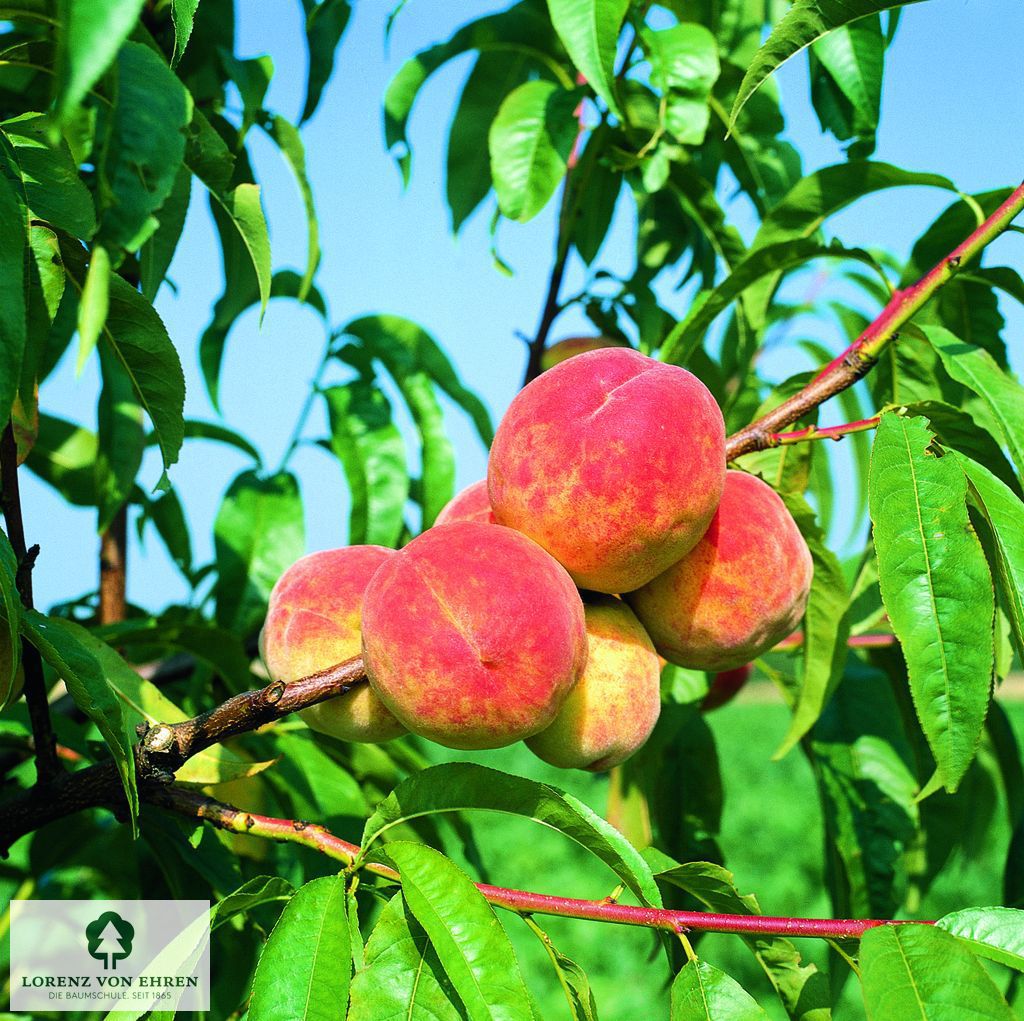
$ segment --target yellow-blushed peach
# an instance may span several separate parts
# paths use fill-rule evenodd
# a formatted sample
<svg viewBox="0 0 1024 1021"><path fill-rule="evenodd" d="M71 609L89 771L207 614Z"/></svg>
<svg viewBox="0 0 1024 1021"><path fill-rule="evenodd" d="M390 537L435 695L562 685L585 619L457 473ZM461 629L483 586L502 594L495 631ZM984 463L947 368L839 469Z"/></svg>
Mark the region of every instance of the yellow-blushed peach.
<svg viewBox="0 0 1024 1021"><path fill-rule="evenodd" d="M445 506L438 515L434 525L450 524L459 521L470 521L488 524L496 524L488 496L486 480L481 480L470 485L455 495Z"/></svg>
<svg viewBox="0 0 1024 1021"><path fill-rule="evenodd" d="M376 570L396 552L380 546L352 546L313 553L300 559L284 573L273 588L261 639L262 656L272 678L290 682L329 667L361 653L361 616L365 589ZM300 715L312 729L345 741L378 742L389 740L407 731L386 709L367 684L360 684L347 693L303 710Z"/></svg>
<svg viewBox="0 0 1024 1021"><path fill-rule="evenodd" d="M537 733L551 722L584 668L587 652L583 604L566 570L530 539L508 528L476 522L457 522L428 529L383 564L367 588L363 610L363 651L369 682L383 703L410 731L452 748L475 749L502 747Z"/></svg>
<svg viewBox="0 0 1024 1021"><path fill-rule="evenodd" d="M811 556L806 543L781 498L761 479L742 472L729 470L720 505L704 537L691 552L651 582L626 597L663 657L680 666L711 671L725 671L748 664L792 632L803 616L813 572Z"/></svg>
<svg viewBox="0 0 1024 1021"><path fill-rule="evenodd" d="M624 762L647 741L660 715L660 662L651 640L635 615L625 603L606 595L585 603L588 656L587 667L550 726L525 742L543 761L558 767L602 771Z"/></svg>
<svg viewBox="0 0 1024 1021"><path fill-rule="evenodd" d="M516 395L498 428L489 458L488 490L496 521L525 533L564 565L579 587L606 593L623 593L641 587L685 555L702 537L718 505L725 474L724 423L720 409L704 384L687 370L656 361L633 350L611 348L578 355L542 374Z"/></svg>

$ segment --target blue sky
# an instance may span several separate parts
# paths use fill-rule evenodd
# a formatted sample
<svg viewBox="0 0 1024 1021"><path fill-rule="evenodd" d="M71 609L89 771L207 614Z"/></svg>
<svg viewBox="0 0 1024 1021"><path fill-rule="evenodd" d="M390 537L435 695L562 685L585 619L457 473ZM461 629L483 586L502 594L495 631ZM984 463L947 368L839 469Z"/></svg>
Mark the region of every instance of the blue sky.
<svg viewBox="0 0 1024 1021"><path fill-rule="evenodd" d="M443 156L450 113L470 60L455 61L430 80L412 118L413 176L406 192L383 146L380 101L388 80L404 59L471 18L501 8L500 2L409 0L385 50L382 27L393 0L359 2L322 105L304 132L310 174L319 209L323 260L318 281L336 325L370 312L398 313L421 322L448 350L464 382L482 396L497 421L520 382L526 351L516 332L533 333L550 269L554 220L550 208L527 225L506 224L500 235L500 253L516 272L511 279L495 271L489 254L488 211L479 214L453 240L444 203ZM1019 43L1024 36L1024 4L1017 0L933 0L907 8L887 63L881 132L875 159L947 175L965 192L1017 184L1024 174L1024 72ZM222 409L225 422L254 440L271 468L280 460L324 345L323 327L316 315L287 300L272 303L260 330L255 311L242 316L231 334L222 373ZM157 305L182 356L188 386L187 417L216 420L198 372L196 345L222 287L219 254L201 190L196 188L183 240L170 271L179 291L164 287ZM43 607L96 588L97 546L94 514L69 507L26 471L22 490L29 540L43 546L36 570L36 597ZM300 5L293 0L240 4L239 54L271 54L277 69L266 105L293 119L301 108L306 67ZM948 193L914 188L875 195L831 220L826 231L849 245L885 247L900 257L949 200ZM229 449L204 441L187 441L172 475L189 515L197 564L212 557L211 524L223 492L248 459ZM306 240L302 206L289 172L270 143L253 131L252 147L270 224L275 268L303 266ZM325 452L306 446L292 460L304 494L309 550L345 543L348 500L341 470ZM821 132L808 100L805 59L798 57L778 74L790 139L803 152L806 172L841 160L839 146ZM151 532L143 546L132 534L129 557L129 599L155 609L184 598L187 589ZM95 362L76 378L73 348L41 392L43 409L94 428L98 385ZM446 404L446 417L458 454L460 486L483 476L487 456L460 410ZM599 261L625 273L630 270L633 222L624 201ZM1024 313L1005 303L1011 357L1019 371L1024 365ZM1024 267L1024 236L1001 238L993 262ZM555 326L554 337L593 329L569 313ZM748 237L753 223L741 199L726 208ZM802 334L837 344L832 330L803 322ZM160 475L156 457L147 457L141 480L152 485ZM324 435L324 417L318 407L306 435ZM583 280L580 266L572 266L565 285L567 294ZM795 361L770 365L782 377L805 366ZM678 314L685 312L685 299L674 295L669 306Z"/></svg>

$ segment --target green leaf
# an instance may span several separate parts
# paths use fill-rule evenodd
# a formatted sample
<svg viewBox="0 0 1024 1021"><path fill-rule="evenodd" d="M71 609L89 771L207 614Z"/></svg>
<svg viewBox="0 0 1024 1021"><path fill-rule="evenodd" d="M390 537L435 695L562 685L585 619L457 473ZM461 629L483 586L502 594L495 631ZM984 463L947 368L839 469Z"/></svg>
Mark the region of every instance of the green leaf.
<svg viewBox="0 0 1024 1021"><path fill-rule="evenodd" d="M146 524L152 521L172 560L191 585L193 578L193 563L191 539L182 504L173 488L167 490L154 500L137 487L132 494L132 501L142 506L142 512L136 517L136 528L141 542L144 538Z"/></svg>
<svg viewBox="0 0 1024 1021"><path fill-rule="evenodd" d="M996 554L995 568L1019 654L1024 655L1024 504L1011 490L983 465L954 451L957 462L967 477L971 491L990 526L992 541Z"/></svg>
<svg viewBox="0 0 1024 1021"><path fill-rule="evenodd" d="M515 88L527 80L536 63L526 52L481 52L463 88L449 131L446 161L446 196L451 213L453 233L457 233L490 191L492 182L488 144L489 131L503 101Z"/></svg>
<svg viewBox="0 0 1024 1021"><path fill-rule="evenodd" d="M210 191L211 201L217 205L222 216L236 231L246 254L257 284L262 318L271 294L271 255L268 231L260 198L260 187L255 184L243 182L230 191L222 193Z"/></svg>
<svg viewBox="0 0 1024 1021"><path fill-rule="evenodd" d="M740 111L751 96L780 65L834 29L855 22L857 19L921 0L796 0L749 64L733 104L730 116L730 126L734 123Z"/></svg>
<svg viewBox="0 0 1024 1021"><path fill-rule="evenodd" d="M710 118L708 100L713 86L719 76L720 68L715 38L707 28L692 22L682 22L672 27L647 33L643 39L651 61L651 82L662 94L666 105L665 125L677 142L687 145L700 145L704 140Z"/></svg>
<svg viewBox="0 0 1024 1021"><path fill-rule="evenodd" d="M118 55L118 88L108 136L96 168L100 179L101 211L98 239L116 257L123 248L134 252L156 227L154 215L170 194L185 153L185 131L192 117L192 101L186 89L157 53L143 43L127 42Z"/></svg>
<svg viewBox="0 0 1024 1021"><path fill-rule="evenodd" d="M76 0L62 7L63 16L58 23L58 72L55 110L58 121L68 122L87 93L111 64L133 29L143 6L143 0Z"/></svg>
<svg viewBox="0 0 1024 1021"><path fill-rule="evenodd" d="M684 966L673 981L671 989L671 1021L768 1021L768 1016L752 997L731 977L702 960L691 960Z"/></svg>
<svg viewBox="0 0 1024 1021"><path fill-rule="evenodd" d="M0 711L8 705L15 688L15 682L20 660L20 633L19 624L21 600L16 588L17 559L6 535L0 530L0 626L2 633L0 640Z"/></svg>
<svg viewBox="0 0 1024 1021"><path fill-rule="evenodd" d="M856 139L847 156L868 155L874 148L880 112L884 59L886 47L878 14L863 18L834 30L812 44L812 70L817 60L824 70L812 83L812 94L822 127L832 131L840 140ZM835 115L830 118L826 115L831 106L836 106ZM834 87L840 94L832 101ZM824 89L816 90L814 85L825 85Z"/></svg>
<svg viewBox="0 0 1024 1021"><path fill-rule="evenodd" d="M67 620L48 617L33 610L24 609L21 615L21 631L64 681L75 704L97 727L111 751L126 795L133 835L137 835L137 820L139 807L133 751L135 737L115 693L114 684L121 678L138 676L114 650L79 625Z"/></svg>
<svg viewBox="0 0 1024 1021"><path fill-rule="evenodd" d="M275 114L268 114L261 124L276 144L292 170L302 198L307 220L307 264L296 296L298 300L305 301L307 297L320 260L319 226L312 188L308 177L305 151L300 133L290 122Z"/></svg>
<svg viewBox="0 0 1024 1021"><path fill-rule="evenodd" d="M34 473L58 491L65 500L76 506L97 506L95 467L99 447L95 433L66 421L43 413L39 419L39 431L37 439L25 462Z"/></svg>
<svg viewBox="0 0 1024 1021"><path fill-rule="evenodd" d="M753 249L734 269L730 276L693 303L686 318L676 325L666 338L659 354L660 360L673 364L683 365L702 342L710 326L722 311L760 281L767 280L773 291L784 273L813 259L825 257L856 260L874 266L874 258L861 249L848 249L836 244L825 244L813 238L803 236ZM766 285L755 290L756 299L743 299L743 309L756 336L765 323L770 295Z"/></svg>
<svg viewBox="0 0 1024 1021"><path fill-rule="evenodd" d="M195 176L212 192L222 193L228 190L233 176L237 160L235 155L228 147L226 142L201 109L194 106L186 140L185 163Z"/></svg>
<svg viewBox="0 0 1024 1021"><path fill-rule="evenodd" d="M180 60L185 50L193 29L194 19L200 0L171 0L171 14L175 37L174 48L171 65L175 67Z"/></svg>
<svg viewBox="0 0 1024 1021"><path fill-rule="evenodd" d="M601 156L607 141L607 133L598 130L591 133L580 159L581 176L585 174L585 184L582 191L585 201L579 201L572 233L572 239L580 256L588 266L594 261L607 235L613 219L623 183L623 175L605 163Z"/></svg>
<svg viewBox="0 0 1024 1021"><path fill-rule="evenodd" d="M793 494L781 494L809 547L813 563L813 577L804 620L804 639L802 673L800 692L789 729L772 759L781 759L804 737L815 723L841 680L846 659L846 646L850 626L846 612L849 600L848 589L842 567L837 557L825 544L825 535L817 523L814 513L802 498Z"/></svg>
<svg viewBox="0 0 1024 1021"><path fill-rule="evenodd" d="M135 289L116 275L110 278L108 312L102 336L131 381L137 399L150 418L160 449L165 470L176 462L183 438L184 376L178 355L159 316L151 304Z"/></svg>
<svg viewBox="0 0 1024 1021"><path fill-rule="evenodd" d="M153 302L170 266L183 230L191 196L192 172L183 164L179 168L170 193L157 212L159 226L142 247L139 258L141 290L145 297Z"/></svg>
<svg viewBox="0 0 1024 1021"><path fill-rule="evenodd" d="M411 154L407 134L407 124L420 90L431 75L448 61L470 50L494 50L523 52L547 66L567 88L572 86L572 79L551 56L558 49L550 22L543 9L542 0L521 0L508 10L481 18L462 27L447 41L424 50L405 62L389 83L384 100L385 140L387 148L397 160L404 182L408 183L411 166Z"/></svg>
<svg viewBox="0 0 1024 1021"><path fill-rule="evenodd" d="M319 104L324 89L332 74L336 51L348 23L351 13L350 0L303 0L306 11L306 22L305 26L308 54L308 73L305 99L300 124L311 117Z"/></svg>
<svg viewBox="0 0 1024 1021"><path fill-rule="evenodd" d="M92 250L87 274L79 303L77 328L79 336L79 348L75 374L80 374L86 362L96 346L107 318L109 306L109 288L111 272L110 257L105 248L98 244Z"/></svg>
<svg viewBox="0 0 1024 1021"><path fill-rule="evenodd" d="M464 872L438 852L424 845L401 841L388 845L388 857L400 871L402 895L409 909L427 934L440 962L472 1021L534 1021L529 998L511 943L494 911Z"/></svg>
<svg viewBox="0 0 1024 1021"><path fill-rule="evenodd" d="M145 443L142 410L136 399L131 379L109 351L105 348L100 359L103 384L99 398L97 415L98 419L96 473L96 492L98 504L98 532L105 531L128 499L141 464Z"/></svg>
<svg viewBox="0 0 1024 1021"><path fill-rule="evenodd" d="M966 943L976 954L1020 971L1024 971L1024 911L1001 907L978 907L964 909L947 915L935 922L938 927L953 934Z"/></svg>
<svg viewBox="0 0 1024 1021"><path fill-rule="evenodd" d="M246 635L262 621L270 592L277 579L305 552L303 509L297 481L291 474L283 473L264 478L252 471L244 471L233 480L220 506L214 524L214 542L218 576L216 587L216 618L221 627Z"/></svg>
<svg viewBox="0 0 1024 1021"><path fill-rule="evenodd" d="M1020 414L1024 402L1024 387L998 366L988 351L965 344L948 331L938 327L923 327L924 332L939 354L944 368L954 380L963 384L983 399L998 425L1020 476L1024 481L1024 417Z"/></svg>
<svg viewBox="0 0 1024 1021"><path fill-rule="evenodd" d="M579 127L574 114L578 95L547 80L533 80L520 85L506 97L491 125L488 137L491 173L502 214L514 221L525 222L533 218L545 206L564 177Z"/></svg>
<svg viewBox="0 0 1024 1021"><path fill-rule="evenodd" d="M188 419L184 420L184 439L204 439L222 443L235 448L252 458L258 468L262 465L262 458L259 452L248 439L228 427L218 423ZM156 436L151 434L146 441L146 445L150 446L156 443Z"/></svg>
<svg viewBox="0 0 1024 1021"><path fill-rule="evenodd" d="M237 87L243 103L242 123L238 129L236 147L241 147L250 127L260 119L265 99L274 71L273 59L269 56L263 55L240 60L223 48L219 52L220 61L230 78Z"/></svg>
<svg viewBox="0 0 1024 1021"><path fill-rule="evenodd" d="M932 449L933 435L922 420L885 413L876 434L871 461L869 503L883 600L906 659L915 708L947 791L955 791L977 749L988 705L994 658L993 631L994 599L992 582L980 543L969 522L966 507L967 482L955 459Z"/></svg>
<svg viewBox="0 0 1024 1021"><path fill-rule="evenodd" d="M366 825L362 841L364 855L374 841L386 835L389 830L409 820L432 814L473 809L518 815L561 832L587 849L612 869L644 904L660 907L661 899L648 867L635 849L612 827L576 798L547 785L469 763L451 763L432 767L408 778L380 803Z"/></svg>
<svg viewBox="0 0 1024 1021"><path fill-rule="evenodd" d="M812 964L801 964L801 954L790 941L780 936L761 935L741 937L761 965L779 996L789 1016L797 1021L828 1021L830 998L827 978ZM739 914L760 914L761 910L754 895L741 895L737 890L732 873L719 865L707 862L691 862L681 865L655 849L649 848L643 853L660 881L669 883L689 893L713 912Z"/></svg>
<svg viewBox="0 0 1024 1021"><path fill-rule="evenodd" d="M242 267L230 254L230 239L224 250L226 286L223 294L214 306L213 319L202 334L199 343L200 364L209 396L215 409L219 410L219 376L228 334L239 316L260 300L257 280L246 262ZM292 270L281 270L274 274L271 285L270 298L282 297L297 298L304 278ZM326 307L322 296L316 288L311 288L305 303L326 319Z"/></svg>
<svg viewBox="0 0 1024 1021"><path fill-rule="evenodd" d="M563 954L555 947L547 933L538 925L530 915L522 915L523 920L528 927L539 939L547 954L567 1000L573 1021L598 1021L597 1008L587 975L577 963Z"/></svg>
<svg viewBox="0 0 1024 1021"><path fill-rule="evenodd" d="M24 269L27 237L26 215L19 203L15 192L6 179L0 176L0 302L0 420L6 423L19 388L27 334Z"/></svg>
<svg viewBox="0 0 1024 1021"><path fill-rule="evenodd" d="M396 547L402 530L404 506L409 494L409 480L406 466L404 441L392 418L390 405L384 393L375 385L357 380L345 386L332 387L325 391L331 433L330 446L344 468L352 500L349 525L348 544L366 544Z"/></svg>
<svg viewBox="0 0 1024 1021"><path fill-rule="evenodd" d="M96 216L91 194L79 176L77 165L66 142L62 138L52 144L47 135L47 123L43 114L27 113L0 123L0 130L11 146L10 159L0 159L0 170L15 186L24 203L36 217L81 239L90 239L96 229Z"/></svg>
<svg viewBox="0 0 1024 1021"><path fill-rule="evenodd" d="M401 894L396 894L383 909L366 945L364 964L353 977L348 1021L381 1021L385 1018L403 1018L407 1021L466 1021L466 1014L455 990L447 976L427 935L406 904Z"/></svg>
<svg viewBox="0 0 1024 1021"><path fill-rule="evenodd" d="M247 882L217 903L211 908L210 917L211 930L215 930L237 915L247 912L263 904L290 900L295 891L291 883L277 876L257 876Z"/></svg>
<svg viewBox="0 0 1024 1021"><path fill-rule="evenodd" d="M870 1021L888 1021L895 1018L924 1021L1012 1021L1014 1014L977 958L953 936L938 927L914 924L881 926L867 930L861 942L860 965L865 1006Z"/></svg>
<svg viewBox="0 0 1024 1021"><path fill-rule="evenodd" d="M352 964L346 900L346 878L345 874L314 879L299 889L286 906L266 942L256 967L247 1017L252 1021L333 1021L345 1013L348 1001Z"/></svg>
<svg viewBox="0 0 1024 1021"><path fill-rule="evenodd" d="M615 92L614 63L618 40L629 5L629 0L548 0L548 7L553 25L574 64L596 93L604 100L610 111L621 119L621 112Z"/></svg>
<svg viewBox="0 0 1024 1021"><path fill-rule="evenodd" d="M852 657L844 679L813 730L809 753L822 795L827 839L833 852L828 878L833 897L832 912L843 917L891 917L899 906L902 857L912 841L918 821L917 797L918 791L913 754L900 723L900 711L889 680L879 672L866 668Z"/></svg>

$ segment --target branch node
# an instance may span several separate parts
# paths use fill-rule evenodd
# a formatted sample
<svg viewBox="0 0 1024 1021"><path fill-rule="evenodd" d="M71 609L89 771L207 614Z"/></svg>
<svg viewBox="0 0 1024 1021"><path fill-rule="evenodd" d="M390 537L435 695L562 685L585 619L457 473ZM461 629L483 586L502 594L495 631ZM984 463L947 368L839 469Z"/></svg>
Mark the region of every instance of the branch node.
<svg viewBox="0 0 1024 1021"><path fill-rule="evenodd" d="M174 738L174 732L171 727L164 724L160 724L153 727L146 732L143 743L146 749L153 752L163 752L168 750L172 743Z"/></svg>
<svg viewBox="0 0 1024 1021"><path fill-rule="evenodd" d="M947 261L947 266L952 273L956 273L960 268L962 261L962 257L959 255L953 255Z"/></svg>
<svg viewBox="0 0 1024 1021"><path fill-rule="evenodd" d="M311 824L305 821L301 820L295 820L292 824L293 829L298 832L302 832Z"/></svg>
<svg viewBox="0 0 1024 1021"><path fill-rule="evenodd" d="M273 705L280 701L285 691L285 684L278 680L264 689L264 701L268 704Z"/></svg>

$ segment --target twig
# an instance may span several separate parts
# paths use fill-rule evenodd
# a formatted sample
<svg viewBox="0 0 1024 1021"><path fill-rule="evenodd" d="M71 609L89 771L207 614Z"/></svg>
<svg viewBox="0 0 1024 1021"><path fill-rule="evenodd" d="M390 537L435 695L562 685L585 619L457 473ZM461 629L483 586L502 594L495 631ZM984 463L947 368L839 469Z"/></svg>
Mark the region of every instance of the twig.
<svg viewBox="0 0 1024 1021"><path fill-rule="evenodd" d="M27 550L20 498L16 442L12 425L8 423L0 439L0 497L9 540L18 563L16 583L20 598L26 608L33 608L32 568L39 551L37 545ZM23 638L21 660L25 679L24 690L36 751L37 784L44 785L65 771L57 755L55 738L49 713L46 687L41 658L37 649Z"/></svg>
<svg viewBox="0 0 1024 1021"><path fill-rule="evenodd" d="M143 729L142 740L133 747L140 797L145 798L174 779L172 774L194 755L213 744L252 730L296 711L345 693L365 678L361 657L356 657L328 669L290 683L274 682L263 688L236 695L215 708L191 719L171 724L159 723ZM0 806L0 853L5 853L15 840L43 825L88 808L105 807L120 815L127 809L124 794L113 760L105 760L71 774L61 772L43 792L34 788L21 793Z"/></svg>
<svg viewBox="0 0 1024 1021"><path fill-rule="evenodd" d="M743 454L772 447L771 437L795 422L820 404L853 385L873 367L882 351L896 338L901 327L911 319L943 285L953 278L965 262L977 255L995 238L1005 230L1024 207L1024 184L1020 184L997 210L990 216L964 241L915 284L904 290L896 291L881 313L850 346L803 389L774 409L727 439L726 456L731 462Z"/></svg>
<svg viewBox="0 0 1024 1021"><path fill-rule="evenodd" d="M127 516L127 507L122 507L115 515L110 525L101 535L99 595L99 623L104 625L118 623L125 619L126 604Z"/></svg>
<svg viewBox="0 0 1024 1021"><path fill-rule="evenodd" d="M671 910L619 904L609 899L589 900L559 897L478 883L477 888L491 904L521 914L542 914L643 927L677 933L692 931L768 936L813 937L831 939L857 939L870 928L892 923L887 920L819 919L727 914ZM221 829L282 842L302 844L350 867L358 860L360 848L338 837L322 826L246 812L189 790L172 786L162 789L152 802L180 814L204 820ZM367 871L399 883L400 875L388 866L368 860L363 866Z"/></svg>
<svg viewBox="0 0 1024 1021"><path fill-rule="evenodd" d="M880 420L879 415L870 418L854 422L828 427L820 428L813 425L797 431L768 434L766 446L771 448L786 445L791 445L803 442L821 440L830 440L839 441L846 435L870 430L876 428Z"/></svg>

